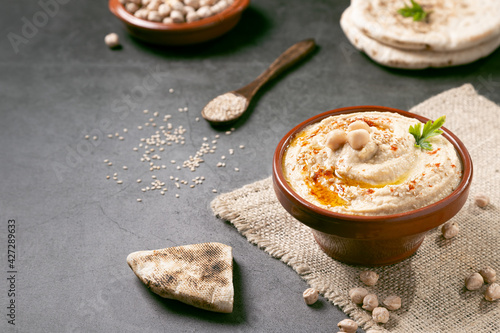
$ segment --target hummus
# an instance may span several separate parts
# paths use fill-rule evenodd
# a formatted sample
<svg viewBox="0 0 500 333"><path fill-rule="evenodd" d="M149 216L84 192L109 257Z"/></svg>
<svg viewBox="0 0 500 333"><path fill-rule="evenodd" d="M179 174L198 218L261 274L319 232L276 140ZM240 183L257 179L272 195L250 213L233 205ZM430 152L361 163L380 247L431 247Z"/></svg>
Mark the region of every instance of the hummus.
<svg viewBox="0 0 500 333"><path fill-rule="evenodd" d="M387 112L362 112L328 117L307 127L293 138L283 157L283 169L286 179L292 188L302 197L317 206L339 213L359 215L387 215L409 211L423 207L445 198L458 186L462 176L462 164L452 144L441 135L429 139L433 150L425 150L415 146L415 139L409 132L409 126L416 124L418 120ZM335 130L349 131L349 124L362 120L368 125L369 140L362 148L354 149L348 141L333 149L328 144L327 135Z"/></svg>

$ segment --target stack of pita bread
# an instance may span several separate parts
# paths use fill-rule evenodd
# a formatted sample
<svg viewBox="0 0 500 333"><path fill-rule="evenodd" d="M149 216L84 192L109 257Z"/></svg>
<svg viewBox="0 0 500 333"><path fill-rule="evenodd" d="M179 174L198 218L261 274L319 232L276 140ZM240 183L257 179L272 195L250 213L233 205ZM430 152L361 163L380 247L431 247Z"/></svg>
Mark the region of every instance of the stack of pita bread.
<svg viewBox="0 0 500 333"><path fill-rule="evenodd" d="M412 17L405 17L397 11L406 6L411 7L410 0L351 0L351 6L346 9L341 18L340 24L347 37L356 48L364 52L375 61L385 66L408 69L421 69L429 67L443 67L460 65L472 62L490 54L500 45L500 0L415 0L428 14L425 20L415 22Z"/></svg>

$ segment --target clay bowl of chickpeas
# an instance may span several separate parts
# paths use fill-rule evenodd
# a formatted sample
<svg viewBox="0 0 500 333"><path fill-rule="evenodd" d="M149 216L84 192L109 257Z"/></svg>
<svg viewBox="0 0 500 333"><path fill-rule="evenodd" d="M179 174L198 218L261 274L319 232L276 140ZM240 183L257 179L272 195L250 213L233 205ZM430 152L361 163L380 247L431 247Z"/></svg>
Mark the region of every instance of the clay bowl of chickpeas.
<svg viewBox="0 0 500 333"><path fill-rule="evenodd" d="M161 45L189 45L208 41L218 37L230 31L240 20L242 12L248 7L250 0L109 0L109 7L110 11L123 22L131 35L145 42Z"/></svg>
<svg viewBox="0 0 500 333"><path fill-rule="evenodd" d="M401 110L379 106L356 106L332 110L315 116L299 124L287 133L278 144L273 157L273 186L279 202L295 218L310 228L315 240L324 252L333 258L345 263L367 266L379 266L392 264L404 260L416 252L428 232L449 220L460 211L467 199L472 178L473 168L470 156L463 143L450 131L443 126L443 116L435 121ZM416 135L417 129L421 131L421 136Z"/></svg>

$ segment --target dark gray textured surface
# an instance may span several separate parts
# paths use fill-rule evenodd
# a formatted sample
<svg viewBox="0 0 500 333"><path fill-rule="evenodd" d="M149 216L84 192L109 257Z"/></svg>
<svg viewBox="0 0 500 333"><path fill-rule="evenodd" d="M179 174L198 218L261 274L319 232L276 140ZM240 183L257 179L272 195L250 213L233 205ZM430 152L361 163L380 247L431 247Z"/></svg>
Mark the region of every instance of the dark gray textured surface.
<svg viewBox="0 0 500 333"><path fill-rule="evenodd" d="M372 104L406 109L439 92L470 81L480 93L499 103L500 51L471 65L448 69L408 72L380 67L349 45L338 24L341 13L349 1L253 0L238 26L223 38L197 47L179 49L157 48L142 44L126 34L120 22L109 13L106 1L67 1L15 50L8 38L10 32L21 36L25 18L30 21L42 10L38 1L3 2L0 18L2 36L0 40L0 157L1 277L7 278L7 219L15 219L17 226L16 327L6 324L7 284L1 283L1 331L36 332L335 332L337 322L346 317L335 307L322 299L314 308L304 305L301 294L307 286L294 271L249 243L230 225L213 217L208 203L217 195L211 191L227 192L270 175L273 150L280 138L297 123L317 113L342 106ZM209 241L221 242L233 246L235 265L235 311L230 315L207 313L174 301L161 299L147 290L127 266L125 259L130 252ZM237 124L235 133L228 136L195 119L204 105L213 97L246 84L259 74L283 51L296 42L311 37L320 45L316 54L259 93L246 122ZM153 128L136 129L151 116L141 113L144 108L162 115L171 114L173 126L183 125L187 130L185 145L167 148L161 155L166 169L151 173L133 149ZM205 136L211 139L220 133L216 154L206 156L206 161L195 173L174 168L195 153ZM169 190L163 197L158 191L142 193L135 179L149 180L152 173L165 180ZM185 187L178 191L169 179L171 175L190 181L193 176L206 176L205 183L193 189ZM86 133L121 133L123 128L128 128L124 141L104 138L97 141L82 139ZM102 42L108 32L118 32L124 48L112 52ZM120 185L104 177L117 171L124 184ZM227 156L225 169L215 167L222 154ZM177 108L188 106L189 112L179 113ZM110 168L103 163L104 158L115 164ZM228 148L235 148L235 155L228 155Z"/></svg>

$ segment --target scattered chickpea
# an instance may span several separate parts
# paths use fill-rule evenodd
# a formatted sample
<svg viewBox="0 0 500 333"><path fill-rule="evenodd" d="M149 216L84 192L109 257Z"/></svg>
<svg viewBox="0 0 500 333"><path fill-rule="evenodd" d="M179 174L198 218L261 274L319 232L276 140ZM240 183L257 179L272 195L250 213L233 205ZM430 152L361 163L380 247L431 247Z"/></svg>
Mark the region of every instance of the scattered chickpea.
<svg viewBox="0 0 500 333"><path fill-rule="evenodd" d="M401 308L401 298L397 296L389 296L384 299L383 303L388 310L393 310L391 311L397 310Z"/></svg>
<svg viewBox="0 0 500 333"><path fill-rule="evenodd" d="M358 305L363 303L363 299L368 295L368 290L364 288L354 288L349 291L349 295L353 303L358 304Z"/></svg>
<svg viewBox="0 0 500 333"><path fill-rule="evenodd" d="M479 194L474 197L475 203L478 207L482 208L486 207L489 203L490 201L489 197L483 194Z"/></svg>
<svg viewBox="0 0 500 333"><path fill-rule="evenodd" d="M370 140L370 136L369 132L363 129L358 129L356 130L350 131L347 135L347 140L350 145L353 149L358 150L362 149L369 141Z"/></svg>
<svg viewBox="0 0 500 333"><path fill-rule="evenodd" d="M358 324L354 321L350 319L345 319L341 321L336 325L340 328L340 332L353 333L357 330L358 326Z"/></svg>
<svg viewBox="0 0 500 333"><path fill-rule="evenodd" d="M360 275L360 279L365 285L369 286L373 286L377 283L379 276L376 272L372 271L362 271Z"/></svg>
<svg viewBox="0 0 500 333"><path fill-rule="evenodd" d="M372 311L376 308L377 308L379 304L377 295L373 294L369 294L365 296L363 300L363 304L362 308L368 311Z"/></svg>
<svg viewBox="0 0 500 333"><path fill-rule="evenodd" d="M346 142L347 141L347 137L346 133L342 130L338 129L331 131L326 137L325 145L329 148L334 151L338 149L343 146Z"/></svg>
<svg viewBox="0 0 500 333"><path fill-rule="evenodd" d="M317 290L313 288L308 288L303 292L303 296L304 300L307 305L311 305L315 303L318 299L319 294L318 290Z"/></svg>
<svg viewBox="0 0 500 333"><path fill-rule="evenodd" d="M472 274L466 278L465 282L465 286L468 290L472 291L473 290L477 290L481 288L484 282L484 280L482 276L478 273L474 273Z"/></svg>
<svg viewBox="0 0 500 333"><path fill-rule="evenodd" d="M349 125L348 127L348 131L351 131L359 129L363 129L369 132L370 131L370 127L369 126L366 122L361 120L357 120Z"/></svg>
<svg viewBox="0 0 500 333"><path fill-rule="evenodd" d="M497 277L496 275L496 271L494 270L490 267L485 267L479 271L479 273L483 278L486 284L487 283L491 283L495 282Z"/></svg>
<svg viewBox="0 0 500 333"><path fill-rule="evenodd" d="M496 283L493 283L489 285L485 292L484 297L487 301L495 301L499 299L500 299L500 285Z"/></svg>
<svg viewBox="0 0 500 333"><path fill-rule="evenodd" d="M387 323L389 319L389 313L387 309L382 307L377 307L373 309L372 313L372 317L375 322L380 323Z"/></svg>
<svg viewBox="0 0 500 333"><path fill-rule="evenodd" d="M441 229L442 234L445 239L450 239L456 236L459 232L459 228L456 222L449 222L445 224L444 224Z"/></svg>

